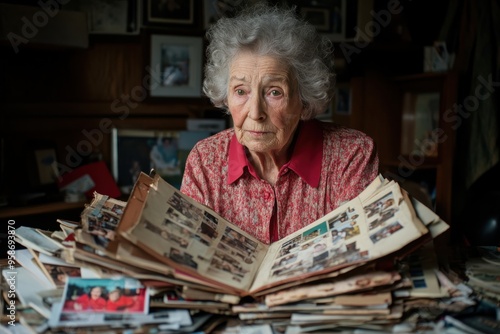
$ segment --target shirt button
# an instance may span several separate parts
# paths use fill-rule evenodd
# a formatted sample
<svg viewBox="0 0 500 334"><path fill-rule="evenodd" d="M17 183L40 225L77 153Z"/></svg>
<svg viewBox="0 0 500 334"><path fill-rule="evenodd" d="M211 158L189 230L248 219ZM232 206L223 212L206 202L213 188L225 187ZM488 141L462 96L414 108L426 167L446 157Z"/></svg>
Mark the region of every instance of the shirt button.
<svg viewBox="0 0 500 334"><path fill-rule="evenodd" d="M271 194L267 192L266 192L264 196L265 200L269 200L271 196Z"/></svg>

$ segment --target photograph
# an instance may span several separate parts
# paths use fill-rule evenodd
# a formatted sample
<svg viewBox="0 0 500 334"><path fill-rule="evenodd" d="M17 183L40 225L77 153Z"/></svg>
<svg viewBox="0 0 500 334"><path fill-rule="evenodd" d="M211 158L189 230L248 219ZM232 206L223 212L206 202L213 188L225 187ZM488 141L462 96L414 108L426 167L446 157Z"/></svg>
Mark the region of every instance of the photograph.
<svg viewBox="0 0 500 334"><path fill-rule="evenodd" d="M70 313L90 312L95 313L138 313L147 314L149 306L147 289L137 280L125 278L111 279L98 279L67 277L64 295L64 299L63 312Z"/></svg>
<svg viewBox="0 0 500 334"><path fill-rule="evenodd" d="M401 119L402 125L401 148L401 153L406 155L415 154L420 154L429 157L438 157L438 147L439 139L435 131L439 128L440 92L413 92L409 91L404 93L403 98L402 114Z"/></svg>
<svg viewBox="0 0 500 334"><path fill-rule="evenodd" d="M119 1L111 0L92 0L88 1L80 0L70 2L66 5L68 9L76 10L85 12L87 15L89 34L96 34L125 35L139 34L140 30L140 12L139 8L140 4L140 0L123 0Z"/></svg>
<svg viewBox="0 0 500 334"><path fill-rule="evenodd" d="M57 178L56 173L54 166L57 160L56 150L52 148L48 148L46 149L39 149L34 151L34 152L38 174L37 181L38 184L43 185L54 184Z"/></svg>
<svg viewBox="0 0 500 334"><path fill-rule="evenodd" d="M203 210L181 197L178 193L174 193L168 200L167 203L184 216L191 220L200 221L202 216L202 212ZM215 224L215 222L209 221L210 223Z"/></svg>
<svg viewBox="0 0 500 334"><path fill-rule="evenodd" d="M342 41L346 39L347 4L347 0L320 0L316 1L312 1L309 5L300 7L299 10L300 14L310 23L315 26L318 31L333 41Z"/></svg>
<svg viewBox="0 0 500 334"><path fill-rule="evenodd" d="M194 23L194 0L144 0L144 6L143 10L144 14L144 23L146 26L151 25L163 25L161 24L169 25L173 24L184 25L189 25Z"/></svg>
<svg viewBox="0 0 500 334"><path fill-rule="evenodd" d="M308 230L303 232L302 237L303 237L303 241L307 241L315 238L323 234L328 232L328 226L326 222L317 225Z"/></svg>
<svg viewBox="0 0 500 334"><path fill-rule="evenodd" d="M300 10L301 15L310 23L315 26L318 31L323 32L331 32L331 25L332 23L331 18L331 14L329 8L307 7L302 7Z"/></svg>
<svg viewBox="0 0 500 334"><path fill-rule="evenodd" d="M150 62L151 73L150 97L201 97L202 58L202 37L186 36L151 35Z"/></svg>
<svg viewBox="0 0 500 334"><path fill-rule="evenodd" d="M113 175L121 191L125 194L130 193L140 173L143 172L147 174L153 169L159 174L168 182L175 187L180 187L180 183L182 178L182 169L179 157L178 142L178 131L152 130L116 129L112 130L112 165Z"/></svg>
<svg viewBox="0 0 500 334"><path fill-rule="evenodd" d="M64 287L68 277L81 277L81 272L79 267L68 266L56 265L46 263L42 263L44 270L48 275L50 279L56 287Z"/></svg>
<svg viewBox="0 0 500 334"><path fill-rule="evenodd" d="M99 194L95 194L94 200L86 207L81 216L82 229L78 235L78 240L94 248L107 248L110 242L115 239L115 231L121 218L126 203L104 195ZM87 234L89 238L83 236Z"/></svg>

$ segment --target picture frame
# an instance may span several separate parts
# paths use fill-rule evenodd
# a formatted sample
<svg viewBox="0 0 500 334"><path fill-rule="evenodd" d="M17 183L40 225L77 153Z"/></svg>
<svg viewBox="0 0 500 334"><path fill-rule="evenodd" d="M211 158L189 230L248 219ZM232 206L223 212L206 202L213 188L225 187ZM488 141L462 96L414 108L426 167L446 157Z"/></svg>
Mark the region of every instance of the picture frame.
<svg viewBox="0 0 500 334"><path fill-rule="evenodd" d="M319 32L331 32L332 24L333 23L330 18L332 14L330 12L330 8L306 7L302 7L300 10L302 17L306 19L310 24L314 25Z"/></svg>
<svg viewBox="0 0 500 334"><path fill-rule="evenodd" d="M435 137L434 131L439 128L440 118L440 91L406 91L403 95L403 100L401 124L401 154L408 155L419 153L428 158L438 158L438 141Z"/></svg>
<svg viewBox="0 0 500 334"><path fill-rule="evenodd" d="M110 0L93 0L89 1L78 0L69 2L64 8L85 12L87 16L89 34L96 35L138 35L140 31L140 25L141 9L140 0L126 0L122 1Z"/></svg>
<svg viewBox="0 0 500 334"><path fill-rule="evenodd" d="M35 157L37 174L36 183L42 186L53 184L56 182L56 177L57 177L54 165L56 164L57 159L56 152L55 148L40 148L33 151Z"/></svg>
<svg viewBox="0 0 500 334"><path fill-rule="evenodd" d="M209 28L211 24L215 23L219 19L223 17L233 17L240 11L246 7L246 6L255 4L261 2L267 2L267 0L248 0L244 1L238 0L239 1L216 0L200 0L203 4L203 27L205 30ZM286 0L282 0L285 4Z"/></svg>
<svg viewBox="0 0 500 334"><path fill-rule="evenodd" d="M182 173L179 156L178 143L179 131L160 130L124 129L112 128L112 173L121 191L125 194L129 194L141 172L148 174L153 169L172 185L179 187L182 176Z"/></svg>
<svg viewBox="0 0 500 334"><path fill-rule="evenodd" d="M316 27L317 30L333 41L344 41L346 38L346 30L348 18L347 17L347 10L348 4L346 0L317 0L306 6L300 6L299 11L303 18Z"/></svg>
<svg viewBox="0 0 500 334"><path fill-rule="evenodd" d="M112 173L121 191L125 194L129 195L141 171L148 175L152 169L164 179L176 188L180 189L185 163L188 155L190 151L198 141L208 137L215 132L207 130L190 131L188 130L175 130L155 129L151 130L141 129L127 129L113 128L111 142L112 164Z"/></svg>
<svg viewBox="0 0 500 334"><path fill-rule="evenodd" d="M23 143L23 165L27 166L26 171L27 178L29 191L51 191L56 190L56 183L58 178L57 161L58 161L57 148L55 143L51 141L40 139L31 139Z"/></svg>
<svg viewBox="0 0 500 334"><path fill-rule="evenodd" d="M151 34L150 38L150 73L151 77L150 84L150 97L201 97L202 73L202 56L203 42L202 37L190 36L180 36Z"/></svg>
<svg viewBox="0 0 500 334"><path fill-rule="evenodd" d="M146 26L179 25L195 25L195 5L194 0L171 1L149 0L144 0L143 13L143 24Z"/></svg>

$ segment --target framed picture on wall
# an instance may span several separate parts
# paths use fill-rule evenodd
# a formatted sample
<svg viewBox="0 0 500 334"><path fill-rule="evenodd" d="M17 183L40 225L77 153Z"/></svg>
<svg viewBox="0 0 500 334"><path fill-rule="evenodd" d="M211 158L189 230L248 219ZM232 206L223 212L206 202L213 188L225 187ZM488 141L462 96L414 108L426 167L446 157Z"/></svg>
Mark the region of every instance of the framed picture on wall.
<svg viewBox="0 0 500 334"><path fill-rule="evenodd" d="M86 12L87 17L89 34L130 35L139 34L140 30L140 0L135 0L73 0L64 5L65 9L80 11Z"/></svg>
<svg viewBox="0 0 500 334"><path fill-rule="evenodd" d="M316 27L318 31L324 34L332 40L336 41L345 40L346 36L347 6L347 0L318 0L313 2L312 2L307 6L301 6L299 9L301 15L310 23Z"/></svg>
<svg viewBox="0 0 500 334"><path fill-rule="evenodd" d="M438 146L439 140L436 136L435 129L439 129L440 92L432 92L408 91L403 94L402 119L401 154L408 155L417 153L429 157L438 157Z"/></svg>
<svg viewBox="0 0 500 334"><path fill-rule="evenodd" d="M319 32L331 32L331 19L330 21L331 15L329 8L307 7L302 7L300 10L301 15L311 24L314 25Z"/></svg>
<svg viewBox="0 0 500 334"><path fill-rule="evenodd" d="M201 97L202 60L202 37L186 36L151 35L150 56L150 97Z"/></svg>
<svg viewBox="0 0 500 334"><path fill-rule="evenodd" d="M148 26L171 25L191 25L195 23L195 15L194 0L172 0L168 1L162 0L144 0L143 14L144 20L144 25Z"/></svg>

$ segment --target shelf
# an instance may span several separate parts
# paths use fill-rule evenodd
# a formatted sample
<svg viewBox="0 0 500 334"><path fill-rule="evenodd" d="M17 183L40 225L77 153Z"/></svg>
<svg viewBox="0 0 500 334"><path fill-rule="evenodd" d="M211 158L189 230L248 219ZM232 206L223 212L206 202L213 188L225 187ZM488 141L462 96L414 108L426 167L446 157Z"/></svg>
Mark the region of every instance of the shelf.
<svg viewBox="0 0 500 334"><path fill-rule="evenodd" d="M0 219L13 219L17 217L24 216L42 214L51 213L68 210L79 209L83 210L86 202L67 203L65 202L55 202L51 203L47 203L35 205L18 207L6 207L0 209Z"/></svg>
<svg viewBox="0 0 500 334"><path fill-rule="evenodd" d="M116 106L116 110L113 110L113 101L104 101L90 102L86 101L64 102L2 102L2 108L14 114L9 117L14 118L17 114L19 118L32 117L43 117L47 118L56 117L108 117L116 119L124 119L124 116L152 117L159 116L166 119L171 118L178 118L199 117L202 112L215 109L206 98L195 98L191 99L181 98L171 98L169 102L169 109L172 112L166 113L164 104L154 103L139 103L133 107L125 108L125 103L120 103Z"/></svg>

